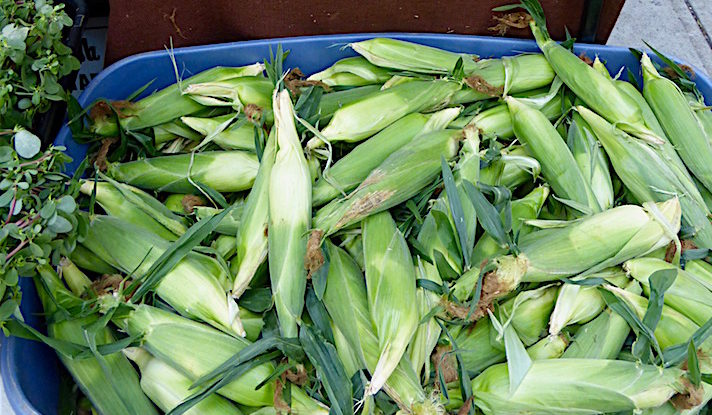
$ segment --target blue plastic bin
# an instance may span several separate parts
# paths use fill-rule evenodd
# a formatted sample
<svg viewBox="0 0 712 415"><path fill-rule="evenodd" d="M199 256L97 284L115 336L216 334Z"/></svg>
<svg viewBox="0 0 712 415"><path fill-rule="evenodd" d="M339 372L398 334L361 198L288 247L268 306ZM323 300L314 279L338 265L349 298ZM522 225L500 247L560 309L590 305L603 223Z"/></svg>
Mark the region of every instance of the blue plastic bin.
<svg viewBox="0 0 712 415"><path fill-rule="evenodd" d="M498 57L524 52L539 52L534 41L472 36L428 34L381 34L377 33L289 38L240 42L176 49L174 54L180 72L187 76L215 66L241 66L264 60L279 44L291 52L285 63L285 68L298 67L307 74L323 69L339 59L355 55L351 49L342 47L349 43L375 37L391 37L459 52L473 53L483 57ZM4 339L0 356L0 369L9 401L18 415L55 415L58 399L58 359L51 349L39 343L15 338ZM78 100L83 107L98 98L123 99L150 81L154 81L144 95L175 82L175 73L167 51L159 51L142 54L127 58L108 67L94 79ZM626 48L578 44L575 53L584 53L591 57L598 56L605 61L611 73L616 73L623 67L629 68L635 73L639 72L639 63ZM32 281L23 278L22 284L23 294L22 310L29 323L39 328L44 324L36 315L42 311ZM86 147L73 142L69 129L64 126L54 144L66 146L74 161L69 168L73 170L85 155ZM697 70L697 85L706 98L708 103L712 102L712 81Z"/></svg>

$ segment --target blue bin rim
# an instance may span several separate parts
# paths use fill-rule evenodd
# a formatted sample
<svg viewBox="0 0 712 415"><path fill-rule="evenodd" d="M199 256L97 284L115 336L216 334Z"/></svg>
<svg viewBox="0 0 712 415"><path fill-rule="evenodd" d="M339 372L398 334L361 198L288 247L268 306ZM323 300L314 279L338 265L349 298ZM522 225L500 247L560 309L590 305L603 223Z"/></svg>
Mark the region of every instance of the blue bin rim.
<svg viewBox="0 0 712 415"><path fill-rule="evenodd" d="M286 51L291 44L307 41L333 41L334 45L345 44L377 37L393 38L418 43L425 41L446 41L450 39L459 39L478 40L496 45L500 45L509 52L517 53L518 47L525 49L536 48L536 42L531 39L452 34L405 32L368 32L364 33L321 35L263 39L176 48L172 51L184 53L192 52L228 50L237 46L276 46L281 44ZM8 401L13 410L19 415L43 415L34 408L21 387L17 378L14 374L18 369L13 361L11 350L16 347L16 338L1 338L0 357L0 372ZM128 64L148 58L169 56L169 49L141 53L121 59L103 70L93 79L77 100L85 108L94 89L115 72ZM575 51L592 52L604 51L629 53L628 47L582 43L575 43ZM672 55L666 55L679 64L685 64L695 72L695 84L705 84L707 91L712 91L712 80L702 71L694 65L690 65ZM58 134L57 139L68 136L69 128L65 124ZM661 62L649 49L644 49L654 61ZM712 96L706 96L707 100L712 100Z"/></svg>
<svg viewBox="0 0 712 415"><path fill-rule="evenodd" d="M451 34L404 32L365 32L367 33L320 35L262 39L183 47L174 49L174 51L187 52L199 52L209 49L213 51L228 50L236 45L255 46L275 46L281 43L285 50L289 49L289 44L301 42L307 40L317 41L334 39L334 44L346 44L357 41L378 37L395 38L415 42L419 40L477 39L504 46L509 50L513 44L529 47L536 46L536 42L532 39L527 39L473 35ZM169 55L169 50L158 50L141 53L124 58L103 69L90 83L77 100L84 106L88 104L87 97L91 96L91 91L104 80L125 65L151 57L161 57ZM695 82L708 83L712 88L712 79L708 78L704 71L693 65L688 64L672 55L666 55L678 64L684 64L692 69L696 75ZM629 47L613 46L577 42L574 49L604 49L608 51L629 52ZM654 53L646 48L642 49L649 54L653 60L657 60Z"/></svg>

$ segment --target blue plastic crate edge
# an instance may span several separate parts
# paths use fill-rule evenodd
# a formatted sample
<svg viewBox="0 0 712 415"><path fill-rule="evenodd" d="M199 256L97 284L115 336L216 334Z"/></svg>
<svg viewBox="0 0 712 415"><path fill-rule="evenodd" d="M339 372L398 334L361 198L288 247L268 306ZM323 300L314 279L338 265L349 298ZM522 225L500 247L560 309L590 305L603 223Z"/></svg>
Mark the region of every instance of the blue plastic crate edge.
<svg viewBox="0 0 712 415"><path fill-rule="evenodd" d="M310 36L236 42L141 53L115 63L96 76L78 99L83 108L98 98L122 99L148 82L154 74L171 74L158 79L145 91L144 95L175 82L173 67L169 55L174 55L180 74L187 75L219 65L244 65L260 61L269 56L270 46L274 52L279 44L292 52L285 62L285 68L299 67L307 74L326 67L338 59L356 54L345 46L349 43L376 37L388 37L420 43L453 51L477 54L484 58L538 51L536 43L530 40L461 35L410 33L365 33L361 34ZM0 353L0 371L9 401L16 413L24 415L52 415L44 411L57 407L57 360L53 351L46 346L21 339L4 339ZM575 53L584 53L590 57L601 56L611 73L617 73L621 67L631 68L640 80L639 64L627 48L601 45L576 44ZM55 145L63 145L75 161L69 165L70 172L74 170L85 154L87 146L73 142L69 128L65 124L55 140ZM23 312L32 323L40 324L36 314L40 308L33 285L30 280L23 279ZM695 81L708 102L712 101L712 81L695 67ZM23 359L23 352L33 354L34 359Z"/></svg>

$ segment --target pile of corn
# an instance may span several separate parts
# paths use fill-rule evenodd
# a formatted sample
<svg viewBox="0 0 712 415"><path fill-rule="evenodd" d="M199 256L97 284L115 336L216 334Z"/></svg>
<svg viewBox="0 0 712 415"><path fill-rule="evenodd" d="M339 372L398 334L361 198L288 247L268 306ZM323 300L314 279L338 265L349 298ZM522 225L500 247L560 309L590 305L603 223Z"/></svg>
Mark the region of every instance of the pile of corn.
<svg viewBox="0 0 712 415"><path fill-rule="evenodd" d="M486 59L392 39L374 38L349 45L357 54L301 80L296 71L284 76L281 50L267 64L209 69L132 103L114 103L114 112L94 111L91 129L97 136L122 137L107 153L109 162L82 185L90 224L71 258L57 271L46 266L36 284L49 321L48 336L77 353L58 353L93 408L100 414L446 414L596 414L601 413L698 414L712 396L712 265L705 261L712 246L712 112L642 54L643 87L612 77L598 59L591 66L549 37L538 4L525 1L541 53ZM111 158L127 142L154 152Z"/></svg>

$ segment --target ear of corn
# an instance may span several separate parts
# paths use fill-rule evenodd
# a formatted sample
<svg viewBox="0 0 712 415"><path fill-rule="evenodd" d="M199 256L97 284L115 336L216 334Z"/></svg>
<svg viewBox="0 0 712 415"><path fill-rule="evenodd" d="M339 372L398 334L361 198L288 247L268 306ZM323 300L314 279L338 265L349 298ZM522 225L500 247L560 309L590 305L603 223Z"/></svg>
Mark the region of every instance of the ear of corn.
<svg viewBox="0 0 712 415"><path fill-rule="evenodd" d="M477 66L476 56L456 53L432 47L400 40L387 38L375 38L349 44L349 46L373 64L382 67L424 73L446 74L453 70L458 60L462 59L465 72L473 71Z"/></svg>
<svg viewBox="0 0 712 415"><path fill-rule="evenodd" d="M662 143L662 139L646 125L641 113L640 109L632 99L617 88L613 80L589 66L571 52L550 38L545 28L540 27L533 20L530 25L537 43L558 77L582 100L591 108L611 123L615 123L620 128L629 133L652 142Z"/></svg>
<svg viewBox="0 0 712 415"><path fill-rule="evenodd" d="M127 315L117 316L117 324L131 335L142 335L142 346L154 356L171 365L193 381L215 369L251 343L247 340L230 336L204 325L181 317L166 311L146 305L139 305ZM255 388L275 370L271 363L265 363L251 369L216 392L221 395L242 405L257 406L269 406L273 405L274 383L270 382L258 389ZM328 410L315 403L300 388L292 387L292 412L299 414L327 414Z"/></svg>
<svg viewBox="0 0 712 415"><path fill-rule="evenodd" d="M151 400L163 411L167 413L177 406L184 400L194 393L190 388L193 382L171 366L152 356L145 350L138 348L126 348L122 352L139 367L141 374L140 384L142 389ZM241 415L242 413L239 409L227 400L214 394L207 397L188 410L184 414L193 415L228 414Z"/></svg>
<svg viewBox="0 0 712 415"><path fill-rule="evenodd" d="M268 240L270 279L282 336L287 337L298 337L297 323L301 321L306 285L306 276L305 261L307 234L311 220L312 198L311 177L294 122L294 112L289 94L286 90L274 94L276 153L269 180L269 225Z"/></svg>
<svg viewBox="0 0 712 415"><path fill-rule="evenodd" d="M387 81L390 77L388 70L372 64L366 59L362 57L352 57L339 60L329 67L322 71L311 75L308 80L320 81L329 86L361 86L373 84L381 84Z"/></svg>
<svg viewBox="0 0 712 415"><path fill-rule="evenodd" d="M218 151L190 154L185 154L157 157L110 165L107 174L118 181L145 189L183 193L189 193L194 191L195 187L190 181L202 183L220 192L235 192L248 189L252 186L259 166L256 156L252 153L240 151Z"/></svg>
<svg viewBox="0 0 712 415"><path fill-rule="evenodd" d="M103 363L95 357L73 358L57 353L60 359L84 394L89 398L95 408L102 413L133 415L139 413L148 415L157 413L154 407L141 390L137 374L129 362L121 353L117 352L102 357ZM49 266L40 266L39 277L44 283L37 282L36 287L45 311L48 315L53 315L58 309L53 298L67 306L71 303L76 306L81 301L66 289L63 283ZM86 346L89 345L87 338L88 333L85 328L96 321L96 316L91 316L48 323L47 333L50 337ZM98 346L115 341L110 329L105 327L96 334L94 340ZM111 378L108 382L102 364L110 372ZM51 294L46 291L45 287L50 288Z"/></svg>
<svg viewBox="0 0 712 415"><path fill-rule="evenodd" d="M712 164L710 160L712 156L712 146L680 89L670 80L659 75L648 56L644 54L641 60L641 65L643 69L644 84L643 93L647 101L673 145L690 170L708 189L712 188Z"/></svg>
<svg viewBox="0 0 712 415"><path fill-rule="evenodd" d="M549 331L550 335L558 335L564 327L574 324L585 323L595 318L605 307L605 303L598 291L598 287L583 287L579 285L569 284L563 284L559 289L559 291L554 309L551 316Z"/></svg>
<svg viewBox="0 0 712 415"><path fill-rule="evenodd" d="M378 132L404 116L412 113L441 108L459 87L457 83L444 80L435 81L413 81L394 86L385 90L376 92L360 100L344 106L337 110L327 126L321 131L321 135L330 141L358 142ZM314 148L324 145L323 140L314 137L308 144L308 148Z"/></svg>
<svg viewBox="0 0 712 415"><path fill-rule="evenodd" d="M552 83L555 75L551 67L543 55L535 54L523 54L499 59L489 59L478 61L476 69L466 74L465 85L462 89L454 94L450 102L453 105L489 99L495 97L529 91L547 86Z"/></svg>
<svg viewBox="0 0 712 415"><path fill-rule="evenodd" d="M485 136L491 135L503 139L508 139L514 136L511 118L508 106L504 103L483 111L473 116L467 117L461 117L451 124L451 128L455 128L464 127L465 124L474 125ZM561 116L563 102L560 94L556 94L539 109L549 120L553 120Z"/></svg>
<svg viewBox="0 0 712 415"><path fill-rule="evenodd" d="M511 321L511 323L524 345L529 346L535 343L545 334L547 325L551 317L557 295L557 287L546 286L541 288L520 293L514 298L507 301L501 306L503 311Z"/></svg>
<svg viewBox="0 0 712 415"><path fill-rule="evenodd" d="M630 328L627 322L620 315L608 308L607 308L594 319L579 328L569 346L561 357L567 358L608 359L615 359L623 348L624 343L630 332ZM625 289L639 295L641 291L639 284L635 282L631 282Z"/></svg>
<svg viewBox="0 0 712 415"><path fill-rule="evenodd" d="M461 301L465 301L472 293L479 277L479 268L483 261L497 257L506 254L507 250L499 245L490 235L485 233L480 238L475 245L471 258L473 268L465 272L455 283L452 288L453 295ZM512 211L512 227L514 234L518 233L521 237L530 232L530 226L525 224L525 220L536 219L549 194L549 188L545 186L541 186L536 188L523 198L512 201L511 209Z"/></svg>
<svg viewBox="0 0 712 415"><path fill-rule="evenodd" d="M506 187L512 190L525 183L534 181L539 175L541 171L541 164L534 158L529 156L524 147L519 145L513 145L501 150L501 154L499 159L492 162L480 171L480 182L490 185L498 185Z"/></svg>
<svg viewBox="0 0 712 415"><path fill-rule="evenodd" d="M637 258L626 262L623 267L631 276L642 284L647 294L649 290L649 277L658 270L675 270L676 276L672 285L665 293L664 300L666 304L689 318L698 325L704 325L712 316L712 287L703 279L698 279L695 273L683 270L663 260L652 258Z"/></svg>
<svg viewBox="0 0 712 415"><path fill-rule="evenodd" d="M645 209L635 205L624 205L562 225L539 230L520 238L518 246L521 252L516 258L512 256L500 257L494 260L495 270L485 275L483 282L489 294L480 298L480 308L488 306L489 302L511 291L521 282L539 282L555 280L562 277L584 273L589 274L621 263L629 259L641 256L667 245L679 230L680 212L680 203L674 198L659 204L647 203Z"/></svg>
<svg viewBox="0 0 712 415"><path fill-rule="evenodd" d="M166 240L174 240L188 229L184 220L173 213L164 205L150 195L136 188L112 180L99 182L85 181L81 184L80 191L88 196L95 192L96 202L103 208L106 213L136 225L152 232Z"/></svg>
<svg viewBox="0 0 712 415"><path fill-rule="evenodd" d="M217 261L209 257L195 253L190 253L165 275L156 288L156 293L165 301L181 314L204 321L220 329L240 335L244 335L244 331L236 314L236 308L226 293L227 277ZM139 277L143 276L169 246L168 242L147 231L116 218L97 215L91 222L89 232L84 243L98 255L105 255L124 272Z"/></svg>
<svg viewBox="0 0 712 415"><path fill-rule="evenodd" d="M451 120L459 113L459 109L452 108L443 110L430 116L418 113L407 115L357 146L327 170L326 177L320 177L313 189L313 202L315 206L320 206L339 196L341 192L349 192L358 186L368 175L375 168L386 159L389 155L405 146L420 134L444 129Z"/></svg>
<svg viewBox="0 0 712 415"><path fill-rule="evenodd" d="M703 260L692 260L686 262L685 266L685 270L690 273L694 274L694 277L703 284L708 287L712 286L712 265L711 265Z"/></svg>
<svg viewBox="0 0 712 415"><path fill-rule="evenodd" d="M703 391L702 401L697 405L689 409L679 409L669 402L655 408L646 409L642 411L641 415L699 415L706 408L708 403L712 397L712 385L703 382L700 386L702 387Z"/></svg>
<svg viewBox="0 0 712 415"><path fill-rule="evenodd" d="M654 335L659 345L663 350L671 346L682 344L687 344L690 338L700 327L691 320L667 305L663 305L661 317L654 331ZM638 316L642 320L648 306L648 300L644 297L628 291L615 287L610 286L606 288L611 291L617 296L625 301ZM712 369L712 340L709 339L697 346L698 361L701 371L705 373Z"/></svg>
<svg viewBox="0 0 712 415"><path fill-rule="evenodd" d="M327 242L330 261L326 288L323 300L335 326L343 337L346 344L338 345L339 341L337 338L337 349L344 363L351 362L350 366L365 367L373 374L379 361L380 355L379 342L369 310L368 296L363 276L358 266L346 252ZM417 405L426 403L426 397L417 375L405 357L403 357L393 371L384 386L384 390L403 408L409 409Z"/></svg>
<svg viewBox="0 0 712 415"><path fill-rule="evenodd" d="M200 134L193 130L178 119L176 120L153 127L154 144L158 147L162 144L173 140L177 138L186 138L193 141L197 141L201 138Z"/></svg>
<svg viewBox="0 0 712 415"><path fill-rule="evenodd" d="M255 105L263 110L269 110L272 106L271 96L273 85L270 80L262 76L242 76L219 81L215 81L211 80L207 82L197 83L192 83L183 89L183 94L189 96L194 100L203 105L208 106L229 106L235 109L240 110L249 105Z"/></svg>
<svg viewBox="0 0 712 415"><path fill-rule="evenodd" d="M591 111L581 107L576 107L578 111L591 127L606 151L616 172L630 192L640 201L660 201L668 199L672 195L678 195L683 213L684 224L695 229L695 242L701 246L712 246L712 226L708 218L709 213L700 194L695 185L684 171L676 168L675 163L667 161L661 152L641 141L633 138L619 130Z"/></svg>
<svg viewBox="0 0 712 415"><path fill-rule="evenodd" d="M433 317L425 321L418 324L417 328L412 340L408 346L406 355L411 363L415 373L422 376L427 383L430 375L430 357L438 342L442 330ZM423 288L418 288L416 292L419 319L425 318L435 307L439 305L440 297L435 293L428 291ZM423 279L423 278L439 284L443 283L437 270L433 265L423 261L419 257L417 260L417 277Z"/></svg>
<svg viewBox="0 0 712 415"><path fill-rule="evenodd" d="M561 334L554 336L548 336L543 338L528 348L527 351L532 360L556 359L561 357L569 343L565 335Z"/></svg>
<svg viewBox="0 0 712 415"><path fill-rule="evenodd" d="M119 119L121 127L128 131L133 131L166 123L182 116L192 114L201 110L205 107L189 97L182 94L182 90L193 84L211 81L222 81L238 77L258 75L264 70L263 64L257 64L241 67L216 67L202 72L180 82L167 87L132 104L127 108L118 109L122 115ZM114 136L118 134L116 123L109 117L95 120L92 130L98 134L106 136Z"/></svg>
<svg viewBox="0 0 712 415"><path fill-rule="evenodd" d="M232 119L234 115L228 114L228 115L210 118L192 117L182 117L181 121L194 130L200 133L203 137L212 136L211 141L223 149L228 150L246 150L255 151L254 130L254 125L250 122L243 120L238 120L220 131L222 125Z"/></svg>
<svg viewBox="0 0 712 415"><path fill-rule="evenodd" d="M233 204L234 206L229 213L218 224L214 231L220 234L234 236L238 231L240 225L240 221L244 208L245 203L241 200L239 200ZM195 206L193 209L196 219L201 220L212 216L221 213L222 209L215 208L207 206Z"/></svg>
<svg viewBox="0 0 712 415"><path fill-rule="evenodd" d="M434 179L440 171L441 156L448 160L454 157L457 153L462 132L451 130L441 130L419 136L404 147L388 156L347 198L335 200L318 210L314 219L314 227L322 230L328 235L344 227L357 222L370 215L390 208L410 198Z"/></svg>
<svg viewBox="0 0 712 415"><path fill-rule="evenodd" d="M534 360L526 375L514 393L510 395L508 368L506 364L491 366L471 382L476 405L486 414L520 413L537 414L578 414L611 413L649 408L660 406L677 393L685 393L683 382L684 372L676 368L660 369L651 365L641 365L631 362L596 359L547 359L545 360ZM565 374L557 377L557 373Z"/></svg>
<svg viewBox="0 0 712 415"><path fill-rule="evenodd" d="M601 208L590 186L579 169L571 152L548 119L539 111L512 97L506 97L510 112L515 135L525 144L527 152L533 155L541 164L542 174L558 197L571 201L594 212L600 212Z"/></svg>
<svg viewBox="0 0 712 415"><path fill-rule="evenodd" d="M608 160L603 149L598 144L595 136L588 125L579 113L573 113L572 118L572 122L568 132L567 143L584 178L590 185L592 191L602 211L613 206L614 198L614 194L608 164Z"/></svg>
<svg viewBox="0 0 712 415"><path fill-rule="evenodd" d="M378 85L369 85L360 87L346 89L341 91L337 91L325 94L324 93L320 99L317 112L320 114L319 121L319 125L325 125L332 118L334 113L339 109L354 102L358 101L380 90L382 86Z"/></svg>
<svg viewBox="0 0 712 415"><path fill-rule="evenodd" d="M380 356L365 394L372 395L379 391L400 361L417 327L419 321L416 300L415 272L409 250L404 238L388 212L383 212L369 216L363 223L363 236L366 284L370 317L378 335Z"/></svg>
<svg viewBox="0 0 712 415"><path fill-rule="evenodd" d="M268 248L268 240L267 233L269 217L269 187L271 172L274 165L276 148L275 130L273 129L268 138L258 172L253 186L247 198L240 221L241 225L238 229L237 234L236 251L239 267L235 276L232 294L236 299L244 293L258 268L266 260Z"/></svg>
<svg viewBox="0 0 712 415"><path fill-rule="evenodd" d="M116 270L114 267L98 256L81 244L77 244L74 250L69 257L75 264L85 270L97 273L98 274L113 274Z"/></svg>

